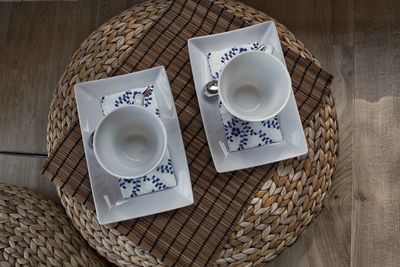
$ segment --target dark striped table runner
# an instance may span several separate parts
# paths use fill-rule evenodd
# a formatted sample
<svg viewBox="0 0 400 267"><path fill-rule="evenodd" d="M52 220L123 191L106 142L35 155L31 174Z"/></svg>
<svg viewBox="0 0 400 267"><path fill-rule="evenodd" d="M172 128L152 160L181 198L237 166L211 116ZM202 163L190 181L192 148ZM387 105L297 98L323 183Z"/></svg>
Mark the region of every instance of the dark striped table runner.
<svg viewBox="0 0 400 267"><path fill-rule="evenodd" d="M161 65L165 66L171 85L179 118L192 180L195 204L189 207L142 218L118 223L115 228L130 238L133 242L162 260L168 265L185 266L206 266L211 264L218 256L220 250L252 196L266 179L273 165L269 165L222 174L216 173L207 144L194 87L187 47L187 40L192 37L227 31L247 26L243 21L207 0L176 0L169 8L164 15L134 46L133 53L115 75L120 75ZM65 194L72 195L78 202L83 203L90 209L94 208L79 125L77 122L54 152L49 158L43 173L52 180ZM303 124L320 103L332 80L332 76L311 62L289 49L284 48L285 59L291 76L294 90Z"/></svg>

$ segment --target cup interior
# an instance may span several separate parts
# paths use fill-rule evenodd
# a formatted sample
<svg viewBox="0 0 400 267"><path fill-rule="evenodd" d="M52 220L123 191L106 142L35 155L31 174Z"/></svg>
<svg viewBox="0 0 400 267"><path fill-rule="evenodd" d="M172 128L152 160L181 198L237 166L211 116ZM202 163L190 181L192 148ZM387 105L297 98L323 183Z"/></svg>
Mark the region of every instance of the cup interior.
<svg viewBox="0 0 400 267"><path fill-rule="evenodd" d="M287 103L290 95L291 85L291 80L286 68L278 59L271 55L261 52L254 51L241 54L237 56L227 63L221 74L219 82L219 92L220 98L223 104L231 114L245 121L261 121L271 118L279 113Z"/></svg>
<svg viewBox="0 0 400 267"><path fill-rule="evenodd" d="M137 178L146 174L156 167L161 161L165 153L167 145L165 128L160 119L143 107L139 106L125 106L117 109L107 115L99 124L95 132L93 144L95 155L102 167L107 171L114 176L122 178Z"/></svg>

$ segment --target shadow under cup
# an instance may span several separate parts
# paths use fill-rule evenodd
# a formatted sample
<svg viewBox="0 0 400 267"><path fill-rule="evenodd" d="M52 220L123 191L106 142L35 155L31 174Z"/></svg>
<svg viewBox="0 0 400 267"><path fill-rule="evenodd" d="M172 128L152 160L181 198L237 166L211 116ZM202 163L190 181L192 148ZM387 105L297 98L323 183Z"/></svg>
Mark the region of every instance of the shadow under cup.
<svg viewBox="0 0 400 267"><path fill-rule="evenodd" d="M166 137L166 132L163 124L159 118L143 107L139 106L125 106L117 109L108 114L99 124L95 132L93 145L96 158L104 169L112 175L121 178L137 178L143 176L151 171L159 165L166 151L167 146Z"/></svg>
<svg viewBox="0 0 400 267"><path fill-rule="evenodd" d="M254 51L240 54L226 64L221 74L219 82L219 93L222 103L231 114L245 121L262 121L273 117L279 113L286 105L290 96L291 84L291 79L285 66L275 57L264 52L258 52Z"/></svg>

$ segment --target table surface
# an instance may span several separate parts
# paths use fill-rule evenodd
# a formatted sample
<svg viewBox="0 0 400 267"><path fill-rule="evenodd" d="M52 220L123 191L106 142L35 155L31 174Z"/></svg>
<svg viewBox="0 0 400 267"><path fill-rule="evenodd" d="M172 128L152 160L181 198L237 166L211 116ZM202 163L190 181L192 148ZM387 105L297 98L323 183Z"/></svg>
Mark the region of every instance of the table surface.
<svg viewBox="0 0 400 267"><path fill-rule="evenodd" d="M357 266L396 265L400 263L400 255L397 251L400 244L400 230L398 226L398 210L400 185L397 180L400 173L398 165L400 158L399 139L400 121L390 119L400 115L400 96L398 75L400 66L399 48L400 38L398 34L400 2L394 1L328 1L323 4L318 1L273 1L265 3L253 0L243 1L273 16L283 23L302 40L321 62L322 66L336 76L333 85L340 126L340 156L329 203L323 212L302 237L271 264L281 266L316 266L321 265L346 266L352 263ZM0 89L3 96L0 100L0 151L29 151L39 155L45 153L45 139L48 109L55 86L72 54L87 35L112 16L138 1L113 1L91 0L90 1L62 2L0 3L0 46L3 58L0 64ZM56 197L53 187L40 173L44 159L37 158L0 155L0 181L28 186L48 196ZM32 27L25 27L28 20ZM31 53L34 42L35 53ZM309 14L305 20L303 14Z"/></svg>

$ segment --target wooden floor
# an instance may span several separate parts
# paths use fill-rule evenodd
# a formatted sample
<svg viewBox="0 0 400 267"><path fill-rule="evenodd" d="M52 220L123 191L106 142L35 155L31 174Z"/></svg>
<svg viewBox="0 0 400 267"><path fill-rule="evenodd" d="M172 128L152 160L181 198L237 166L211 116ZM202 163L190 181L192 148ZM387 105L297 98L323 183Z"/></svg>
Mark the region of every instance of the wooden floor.
<svg viewBox="0 0 400 267"><path fill-rule="evenodd" d="M245 2L271 15L286 25L320 60L324 68L334 74L333 89L339 118L340 134L340 157L327 207L299 240L268 266L400 266L400 72L400 2L396 0L373 1L363 0L324 1L316 0L246 0ZM57 201L55 189L40 173L44 159L39 157L45 153L45 140L48 109L55 86L71 56L87 35L101 24L124 9L140 1L106 0L82 0L69 2L26 2L0 3L0 149L0 182L27 186ZM26 157L4 154L8 151L33 153Z"/></svg>

